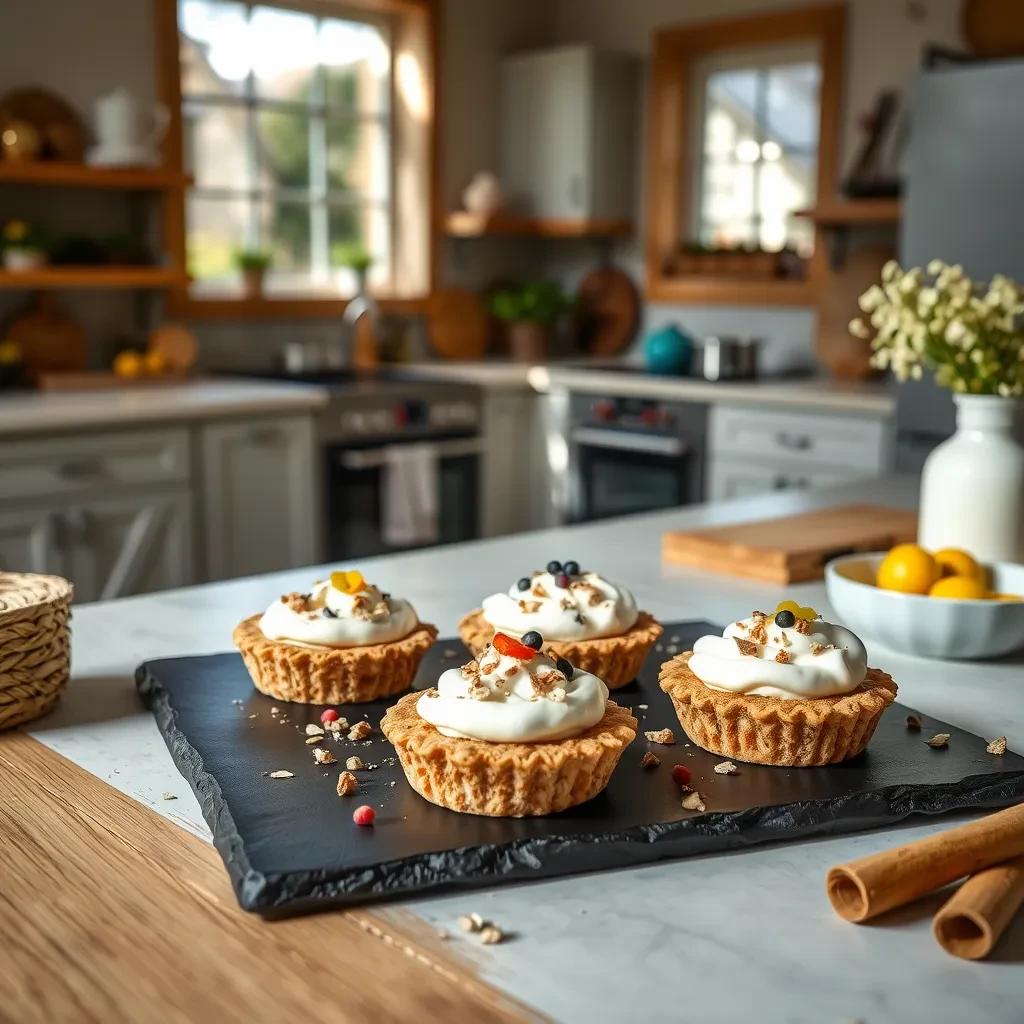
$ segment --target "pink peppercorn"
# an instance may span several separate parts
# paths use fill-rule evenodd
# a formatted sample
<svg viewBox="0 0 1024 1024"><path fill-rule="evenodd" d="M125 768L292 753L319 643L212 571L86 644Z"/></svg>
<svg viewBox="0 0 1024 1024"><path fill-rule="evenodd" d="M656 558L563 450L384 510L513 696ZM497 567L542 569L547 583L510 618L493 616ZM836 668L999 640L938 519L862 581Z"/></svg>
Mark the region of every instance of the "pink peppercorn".
<svg viewBox="0 0 1024 1024"><path fill-rule="evenodd" d="M692 778L692 774L689 768L681 764L675 764L671 771L671 777L678 785L683 786L688 785Z"/></svg>
<svg viewBox="0 0 1024 1024"><path fill-rule="evenodd" d="M322 723L327 723L335 721L340 717L336 710L328 708L322 712L320 719Z"/></svg>
<svg viewBox="0 0 1024 1024"><path fill-rule="evenodd" d="M374 823L375 817L375 811L370 805L362 805L354 810L353 815L353 820L356 825L361 826L370 826Z"/></svg>

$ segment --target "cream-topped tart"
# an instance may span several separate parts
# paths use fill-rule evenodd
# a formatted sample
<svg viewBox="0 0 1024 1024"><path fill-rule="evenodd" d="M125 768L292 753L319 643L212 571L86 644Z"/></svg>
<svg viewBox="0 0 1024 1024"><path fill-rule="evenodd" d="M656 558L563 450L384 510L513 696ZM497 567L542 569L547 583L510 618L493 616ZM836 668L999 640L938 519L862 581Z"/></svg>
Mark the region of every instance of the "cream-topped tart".
<svg viewBox="0 0 1024 1024"><path fill-rule="evenodd" d="M308 703L347 703L371 701L409 687L421 660L438 633L432 625L421 623L411 603L382 592L356 571L333 572L327 580L316 581L308 593L291 592L274 601L261 616L252 616L236 627L233 637L258 690L279 699Z"/></svg>
<svg viewBox="0 0 1024 1024"><path fill-rule="evenodd" d="M868 667L865 647L857 636L840 625L820 621L814 610L786 601L771 615L759 611L726 627L721 636L700 636L692 648L662 665L659 685L670 695L680 721L690 738L705 749L734 759L773 765L808 766L840 762L863 752L885 708L895 699L897 685L882 671Z"/></svg>
<svg viewBox="0 0 1024 1024"><path fill-rule="evenodd" d="M608 689L600 678L542 652L545 640L537 634L529 645L499 632L476 660L442 674L435 688L401 698L384 716L380 729L394 745L410 785L427 800L459 812L512 817L546 815L586 801L604 789L623 750L635 737L637 724L631 713L608 699Z"/></svg>
<svg viewBox="0 0 1024 1024"><path fill-rule="evenodd" d="M551 562L545 568L518 579L507 591L484 598L481 608L465 616L459 625L460 636L471 650L481 651L498 631L523 638L535 632L544 635L547 651L601 677L610 689L632 681L663 629L650 614L639 610L630 590L591 571L582 571L576 561Z"/></svg>

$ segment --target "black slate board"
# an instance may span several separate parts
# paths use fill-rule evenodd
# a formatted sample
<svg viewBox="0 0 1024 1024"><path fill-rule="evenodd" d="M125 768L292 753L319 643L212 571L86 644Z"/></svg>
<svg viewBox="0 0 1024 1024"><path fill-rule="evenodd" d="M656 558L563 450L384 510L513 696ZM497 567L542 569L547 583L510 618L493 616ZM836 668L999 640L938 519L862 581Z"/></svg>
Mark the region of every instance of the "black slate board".
<svg viewBox="0 0 1024 1024"><path fill-rule="evenodd" d="M433 890L447 890L611 868L816 835L830 835L893 824L910 815L1004 806L1024 798L1024 757L987 755L983 739L939 721L925 719L922 733L905 729L906 708L896 704L885 714L867 752L848 763L826 768L792 769L742 765L739 776L718 776L711 769L723 759L689 744L657 682L658 662L717 626L694 622L667 624L664 639L669 648L651 657L640 679L615 693L613 699L634 709L642 733L624 755L606 791L587 804L547 818L519 820L462 815L436 807L413 793L380 732L362 743L326 741L339 764L317 767L304 735L305 724L319 721L320 707L275 702L255 691L237 653L146 662L136 671L140 694L153 712L177 766L196 793L243 908L267 915L281 915ZM459 641L441 640L426 657L416 685L431 686L444 668L463 663L469 657ZM688 766L709 810L700 816L683 810L669 770L678 761ZM358 796L339 799L334 788L345 758L355 753L377 769L363 772ZM364 717L377 727L386 701L341 709L351 721ZM679 742L670 748L646 743L643 730L673 727ZM372 803L378 815L371 829L354 826L350 811L361 803ZM932 750L923 740L937 731L951 734L948 750ZM663 761L657 769L640 769L640 757L651 748ZM296 777L273 781L263 774L282 768Z"/></svg>

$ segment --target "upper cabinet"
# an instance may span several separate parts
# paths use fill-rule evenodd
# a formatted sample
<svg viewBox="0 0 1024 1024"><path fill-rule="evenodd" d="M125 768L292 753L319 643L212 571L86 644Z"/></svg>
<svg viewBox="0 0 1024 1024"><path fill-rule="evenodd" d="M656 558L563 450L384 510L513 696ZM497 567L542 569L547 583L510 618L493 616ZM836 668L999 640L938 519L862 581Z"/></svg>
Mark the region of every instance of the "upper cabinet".
<svg viewBox="0 0 1024 1024"><path fill-rule="evenodd" d="M500 73L500 174L510 213L557 222L628 221L632 215L637 113L636 64L630 57L600 52L588 46L570 46L511 56L502 61Z"/></svg>

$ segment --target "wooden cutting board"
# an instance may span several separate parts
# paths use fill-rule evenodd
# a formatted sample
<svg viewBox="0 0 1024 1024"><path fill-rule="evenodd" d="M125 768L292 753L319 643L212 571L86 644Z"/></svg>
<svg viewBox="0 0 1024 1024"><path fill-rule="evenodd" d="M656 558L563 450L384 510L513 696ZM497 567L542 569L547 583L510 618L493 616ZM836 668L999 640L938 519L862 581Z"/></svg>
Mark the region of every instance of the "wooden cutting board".
<svg viewBox="0 0 1024 1024"><path fill-rule="evenodd" d="M826 562L845 553L885 550L896 544L916 540L918 514L913 510L864 505L849 505L773 519L740 523L701 530L667 532L662 539L662 554L665 561L709 571L741 576L782 585L821 579Z"/></svg>

